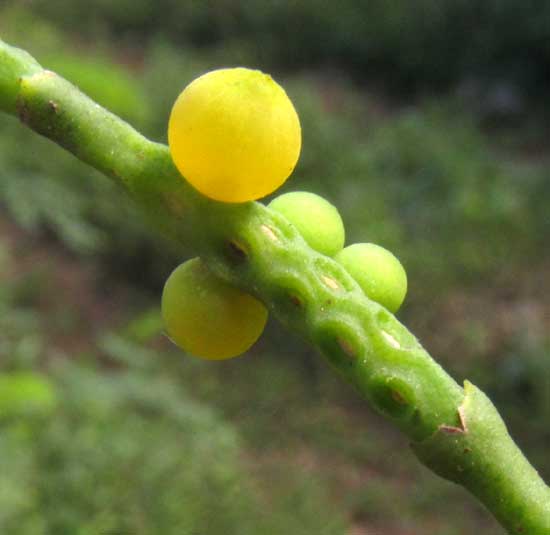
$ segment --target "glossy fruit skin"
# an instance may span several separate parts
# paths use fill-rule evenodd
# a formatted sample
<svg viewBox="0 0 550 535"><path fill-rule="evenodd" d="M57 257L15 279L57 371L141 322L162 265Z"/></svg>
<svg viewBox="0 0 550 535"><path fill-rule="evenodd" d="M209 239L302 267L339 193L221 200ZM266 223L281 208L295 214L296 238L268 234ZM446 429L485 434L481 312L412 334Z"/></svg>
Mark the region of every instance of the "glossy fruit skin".
<svg viewBox="0 0 550 535"><path fill-rule="evenodd" d="M407 290L407 275L400 261L388 250L378 245L371 243L357 243L346 247L335 256L335 260L343 265L360 286L368 297L382 305L393 313L399 309L405 297Z"/></svg>
<svg viewBox="0 0 550 535"><path fill-rule="evenodd" d="M208 197L222 202L237 203L253 200L266 196L281 186L292 172L298 160L301 147L301 129L297 114L292 103L283 89L270 76L259 71L243 68L231 68L212 71L197 78L186 87L176 100L169 119L168 138L172 158L179 171L195 188Z"/></svg>
<svg viewBox="0 0 550 535"><path fill-rule="evenodd" d="M282 214L294 225L311 248L325 255L333 256L343 248L345 240L345 230L343 222L337 208L321 196L308 192L298 191L280 195L269 203L268 207Z"/></svg>
<svg viewBox="0 0 550 535"><path fill-rule="evenodd" d="M267 310L262 303L252 296L228 284L211 274L200 259L196 258L182 264L175 269L166 281L162 296L162 313L167 333L174 343L192 355L206 359L217 360L226 359L240 355L250 348L263 332L267 318Z"/></svg>

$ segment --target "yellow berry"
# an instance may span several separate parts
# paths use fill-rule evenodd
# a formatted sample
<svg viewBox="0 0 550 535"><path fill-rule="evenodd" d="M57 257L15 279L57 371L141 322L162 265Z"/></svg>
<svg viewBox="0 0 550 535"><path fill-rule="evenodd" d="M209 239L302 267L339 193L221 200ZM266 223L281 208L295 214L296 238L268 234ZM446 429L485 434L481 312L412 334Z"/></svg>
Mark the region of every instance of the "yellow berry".
<svg viewBox="0 0 550 535"><path fill-rule="evenodd" d="M263 331L267 318L267 310L262 303L252 296L228 284L211 274L199 259L195 258L182 264L175 269L165 283L162 298L162 314L167 332L174 343L194 356L215 360L227 359L241 354L251 347Z"/></svg>
<svg viewBox="0 0 550 535"><path fill-rule="evenodd" d="M301 131L298 117L292 103L283 89L270 76L259 71L243 68L229 68L209 72L192 81L178 97L173 107L169 120L168 137L172 158L180 173L200 192L215 200L234 203L250 201L266 196L282 185L294 169L300 153L301 143Z"/></svg>

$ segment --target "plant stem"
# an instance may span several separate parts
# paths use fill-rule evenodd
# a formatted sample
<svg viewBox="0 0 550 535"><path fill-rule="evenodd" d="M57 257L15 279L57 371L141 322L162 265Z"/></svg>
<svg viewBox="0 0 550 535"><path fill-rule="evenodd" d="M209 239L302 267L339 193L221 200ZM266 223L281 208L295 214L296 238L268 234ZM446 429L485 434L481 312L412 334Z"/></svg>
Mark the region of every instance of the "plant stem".
<svg viewBox="0 0 550 535"><path fill-rule="evenodd" d="M411 439L413 448L419 459L441 476L463 485L480 499L510 533L550 534L550 490L531 466L510 437L498 413L486 396L468 382L463 389L433 360L409 331L387 310L367 298L344 268L329 258L314 252L285 218L259 203L225 204L208 200L189 186L174 167L167 147L147 140L126 123L99 106L58 75L42 69L29 54L0 42L0 109L17 117L31 129L61 145L80 159L111 177L126 190L160 229L202 257L216 274L256 295L287 328L297 331L318 348L333 368L348 381L380 412L390 419Z"/></svg>

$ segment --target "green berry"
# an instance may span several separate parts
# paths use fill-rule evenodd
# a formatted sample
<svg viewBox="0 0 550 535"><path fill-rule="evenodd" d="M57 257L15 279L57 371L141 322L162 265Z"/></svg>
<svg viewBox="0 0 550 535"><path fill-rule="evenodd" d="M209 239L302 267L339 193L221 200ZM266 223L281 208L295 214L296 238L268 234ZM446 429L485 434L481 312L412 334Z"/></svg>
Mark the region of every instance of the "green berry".
<svg viewBox="0 0 550 535"><path fill-rule="evenodd" d="M310 247L323 254L333 256L342 249L345 239L345 231L343 222L336 207L320 196L309 192L292 192L278 196L269 203L269 208L282 214L296 227Z"/></svg>
<svg viewBox="0 0 550 535"><path fill-rule="evenodd" d="M389 251L382 247L372 243L357 243L346 247L335 256L335 260L344 266L356 281L368 297L382 305L390 311L395 312L399 309L405 297L407 290L407 275L400 261Z"/></svg>
<svg viewBox="0 0 550 535"><path fill-rule="evenodd" d="M267 311L263 304L252 296L230 285L211 274L199 258L195 258L184 263L177 267L166 281L162 296L162 314L168 335L178 346L195 356L207 359L219 360L233 357L243 353L252 346L262 333L267 319Z"/></svg>

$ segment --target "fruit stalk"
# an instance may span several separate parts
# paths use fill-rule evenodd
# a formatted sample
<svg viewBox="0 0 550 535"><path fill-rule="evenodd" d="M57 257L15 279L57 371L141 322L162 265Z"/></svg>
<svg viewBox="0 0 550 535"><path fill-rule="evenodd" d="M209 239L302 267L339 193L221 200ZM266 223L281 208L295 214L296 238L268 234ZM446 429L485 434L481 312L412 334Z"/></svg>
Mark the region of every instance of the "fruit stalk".
<svg viewBox="0 0 550 535"><path fill-rule="evenodd" d="M58 75L43 69L26 53L0 41L0 109L19 118L26 126L56 142L79 158L112 178L124 188L156 226L201 257L217 275L258 297L283 324L300 334L318 348L331 366L380 412L392 421L408 436L419 459L441 476L461 484L479 498L510 533L550 534L550 490L514 443L494 406L478 389L468 383L462 389L428 354L413 335L386 309L367 298L344 268L329 258L313 251L285 217L259 203L223 204L204 198L183 180L173 164L167 147L147 140L126 123L95 103Z"/></svg>

